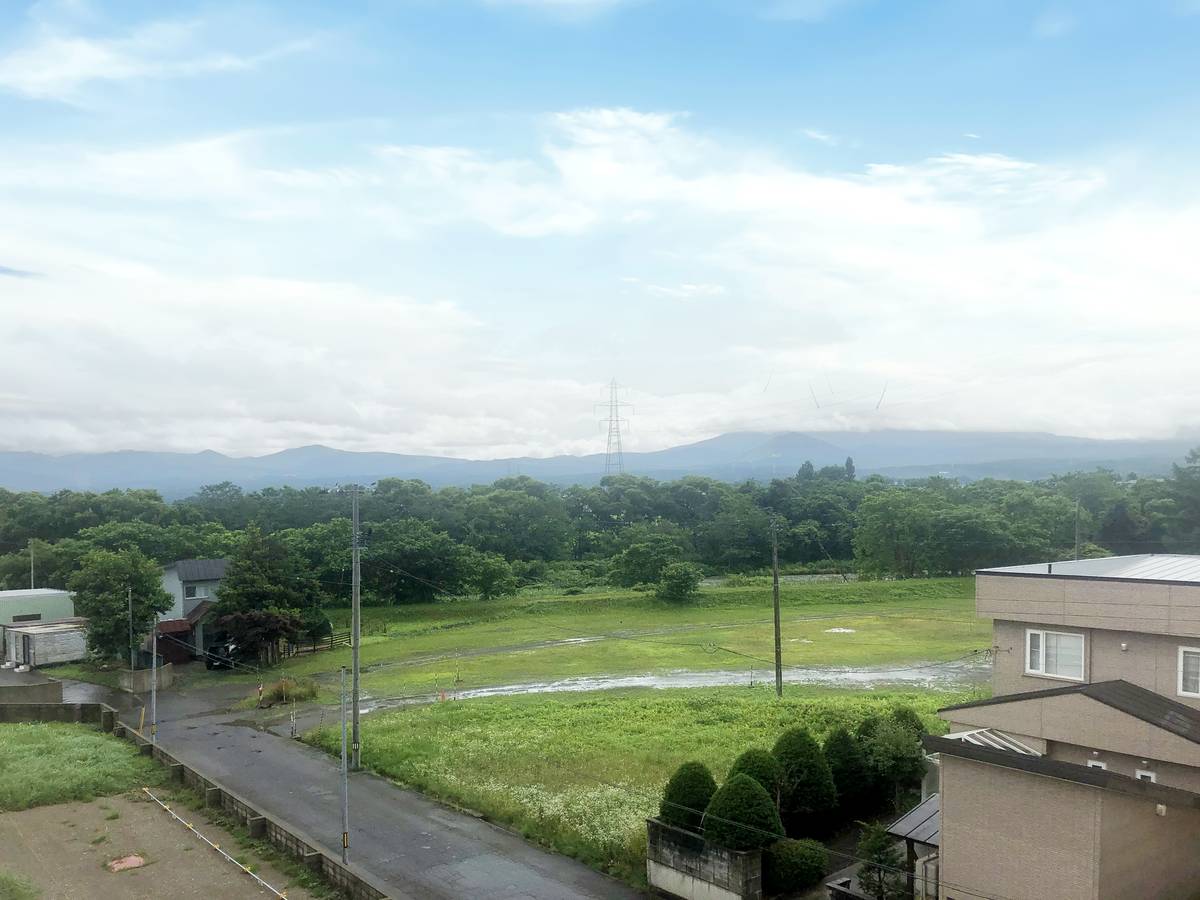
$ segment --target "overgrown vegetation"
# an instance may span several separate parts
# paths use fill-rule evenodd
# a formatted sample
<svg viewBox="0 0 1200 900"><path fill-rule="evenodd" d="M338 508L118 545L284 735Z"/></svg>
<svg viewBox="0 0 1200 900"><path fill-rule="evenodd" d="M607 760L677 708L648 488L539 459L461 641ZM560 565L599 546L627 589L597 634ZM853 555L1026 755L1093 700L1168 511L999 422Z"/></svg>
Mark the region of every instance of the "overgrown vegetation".
<svg viewBox="0 0 1200 900"><path fill-rule="evenodd" d="M0 812L71 801L88 801L97 797L119 793L141 786L161 783L164 777L162 768L148 758L140 755L133 745L86 726L54 723L0 724Z"/></svg>
<svg viewBox="0 0 1200 900"><path fill-rule="evenodd" d="M915 692L808 690L789 688L780 702L770 689L725 688L497 698L450 702L376 713L363 720L363 759L367 766L404 784L479 811L492 820L512 825L530 838L637 883L644 877L645 818L658 814L663 786L680 764L694 759L723 774L746 747L772 745L785 730L802 722L819 741L840 725L854 731L862 720L910 704L930 728L940 725L933 712L964 695ZM332 753L339 752L340 734L331 726L308 734L305 738Z"/></svg>
<svg viewBox="0 0 1200 900"><path fill-rule="evenodd" d="M38 900L42 893L35 888L31 882L20 876L0 869L0 900Z"/></svg>

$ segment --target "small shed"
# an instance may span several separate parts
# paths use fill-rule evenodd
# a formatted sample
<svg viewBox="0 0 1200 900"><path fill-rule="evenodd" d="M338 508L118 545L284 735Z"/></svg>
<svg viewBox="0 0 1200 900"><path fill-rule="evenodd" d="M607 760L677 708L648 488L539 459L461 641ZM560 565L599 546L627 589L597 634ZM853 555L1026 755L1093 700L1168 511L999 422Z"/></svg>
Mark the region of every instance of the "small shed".
<svg viewBox="0 0 1200 900"><path fill-rule="evenodd" d="M0 625L6 648L5 660L20 665L26 664L35 667L84 659L87 654L86 618L69 618L54 622Z"/></svg>

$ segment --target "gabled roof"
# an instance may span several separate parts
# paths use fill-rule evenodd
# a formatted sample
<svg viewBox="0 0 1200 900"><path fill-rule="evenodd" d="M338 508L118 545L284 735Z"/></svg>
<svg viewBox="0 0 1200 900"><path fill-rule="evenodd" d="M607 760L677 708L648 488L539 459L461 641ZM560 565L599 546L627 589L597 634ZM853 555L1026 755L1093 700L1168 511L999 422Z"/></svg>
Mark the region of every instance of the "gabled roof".
<svg viewBox="0 0 1200 900"><path fill-rule="evenodd" d="M958 740L971 744L1030 755L1041 755L1039 752L1001 731L987 728L980 728L944 735L946 739Z"/></svg>
<svg viewBox="0 0 1200 900"><path fill-rule="evenodd" d="M1200 795L1190 791L1138 779L1109 770L1089 767L1069 762L973 745L933 735L927 735L922 738L923 747L931 754L943 754L1101 789L1115 791L1162 803L1173 804L1200 809Z"/></svg>
<svg viewBox="0 0 1200 900"><path fill-rule="evenodd" d="M191 627L200 622L209 612L213 608L215 604L213 600L204 600L199 603L184 617Z"/></svg>
<svg viewBox="0 0 1200 900"><path fill-rule="evenodd" d="M1018 702L1072 694L1082 695L1200 745L1200 711L1169 698L1123 680L1107 681L1072 685L1043 690L1004 695L945 707L940 712Z"/></svg>
<svg viewBox="0 0 1200 900"><path fill-rule="evenodd" d="M229 560L223 559L189 559L179 560L169 564L164 569L174 569L182 582L221 580L225 575Z"/></svg>
<svg viewBox="0 0 1200 900"><path fill-rule="evenodd" d="M1134 555L1077 560L1071 560L991 568L977 570L976 575L1007 575L1052 578L1064 578L1183 584L1200 584L1200 555L1162 554L1138 554Z"/></svg>

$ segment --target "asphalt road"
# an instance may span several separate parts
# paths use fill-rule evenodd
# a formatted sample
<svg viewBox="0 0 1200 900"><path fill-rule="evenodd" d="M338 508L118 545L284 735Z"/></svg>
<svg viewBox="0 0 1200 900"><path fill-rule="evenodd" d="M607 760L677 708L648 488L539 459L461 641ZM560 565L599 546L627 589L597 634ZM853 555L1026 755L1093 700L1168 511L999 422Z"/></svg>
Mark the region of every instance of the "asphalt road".
<svg viewBox="0 0 1200 900"><path fill-rule="evenodd" d="M446 807L374 775L360 773L350 775L350 860L387 885L397 898L497 898L501 900L566 900L570 898L633 898L645 895L572 859L537 848L516 835L477 818ZM339 771L336 759L296 741L263 730L254 721L212 708L223 705L221 696L204 693L165 691L158 696L159 741L171 754L225 785L271 815L305 831L335 856L340 853L341 815ZM121 719L136 724L138 708L126 699Z"/></svg>

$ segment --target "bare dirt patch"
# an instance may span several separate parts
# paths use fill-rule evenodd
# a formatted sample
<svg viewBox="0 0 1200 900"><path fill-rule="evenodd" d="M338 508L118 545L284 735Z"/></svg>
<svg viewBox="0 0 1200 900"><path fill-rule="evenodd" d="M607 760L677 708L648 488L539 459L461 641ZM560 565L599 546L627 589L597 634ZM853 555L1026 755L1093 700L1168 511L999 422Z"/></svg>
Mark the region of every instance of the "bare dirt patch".
<svg viewBox="0 0 1200 900"><path fill-rule="evenodd" d="M26 878L40 891L42 900L89 898L115 898L166 893L173 898L255 898L272 896L247 875L216 853L154 803L134 795L120 795L85 803L66 803L0 814L0 870ZM292 900L311 900L313 895L294 885L278 869L257 859L251 851L240 849L233 834L208 822L202 815L180 808L180 816L195 825L196 829L246 864L253 866L257 874ZM135 854L144 858L145 866L114 872L107 870L108 862Z"/></svg>

